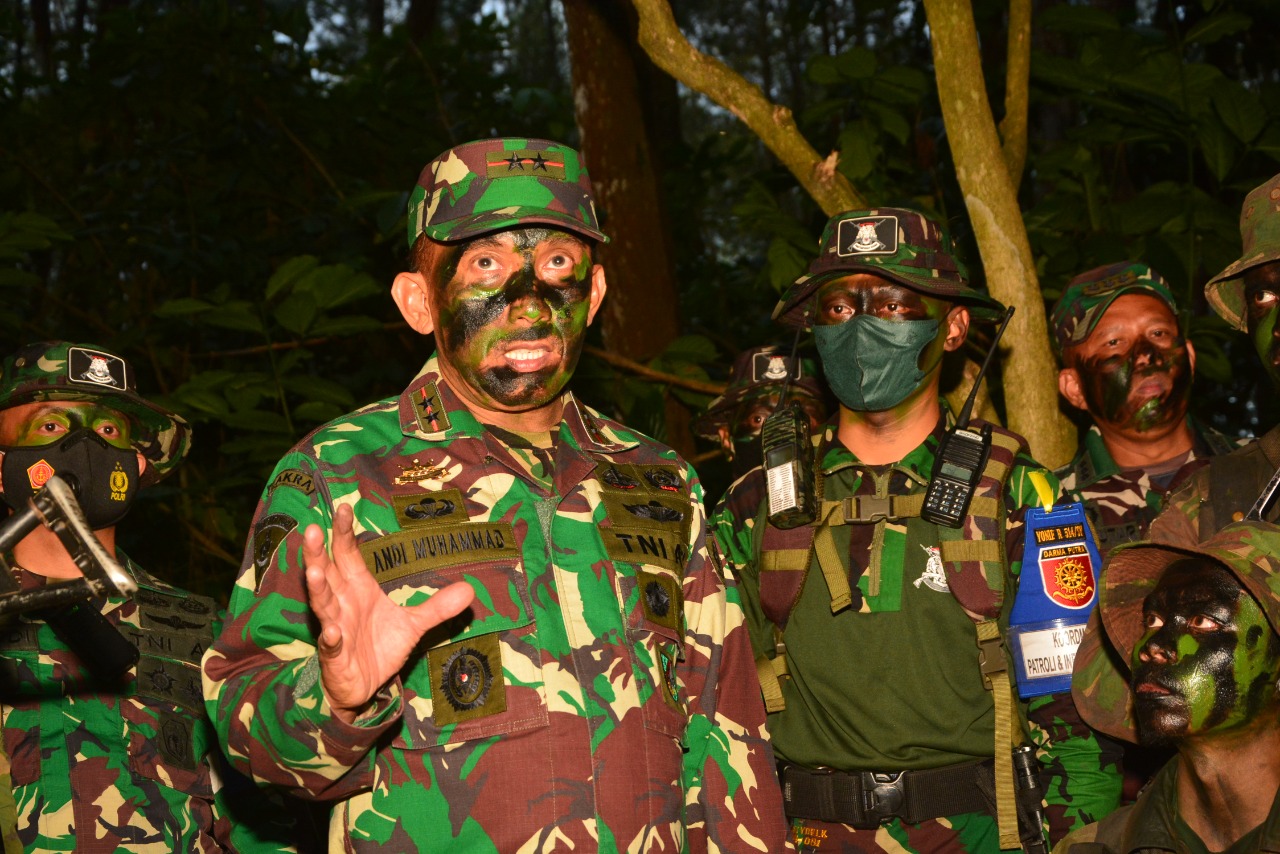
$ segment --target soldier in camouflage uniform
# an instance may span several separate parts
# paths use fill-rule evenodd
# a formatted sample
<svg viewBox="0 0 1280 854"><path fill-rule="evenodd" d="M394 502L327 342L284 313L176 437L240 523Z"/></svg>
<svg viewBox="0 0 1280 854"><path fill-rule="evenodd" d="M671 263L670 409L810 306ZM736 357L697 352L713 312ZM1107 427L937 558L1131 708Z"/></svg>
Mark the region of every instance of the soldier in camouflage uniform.
<svg viewBox="0 0 1280 854"><path fill-rule="evenodd" d="M21 615L0 626L0 709L5 751L10 757L19 836L27 851L157 851L282 850L288 828L245 824L232 814L214 767L221 759L212 727L205 716L199 663L219 627L216 603L163 582L143 570L115 546L115 527L136 493L170 474L189 450L189 429L184 419L138 396L131 367L121 358L99 347L47 342L22 347L0 363L0 491L16 509L53 474L81 482L80 501L99 538L139 584L135 599L114 596L90 603L109 623L90 636L83 611L55 623L54 614ZM41 525L21 540L5 558L22 589L31 589L81 575L55 534ZM112 641L135 645L141 657L125 671L108 674L85 664ZM85 485L102 482L106 467L109 496Z"/></svg>
<svg viewBox="0 0 1280 854"><path fill-rule="evenodd" d="M1166 494L1175 488L1212 454L1228 453L1236 444L1198 423L1187 414L1195 360L1194 349L1179 330L1176 302L1160 274L1144 264L1124 262L1096 268L1073 278L1053 308L1051 318L1055 350L1063 366L1059 376L1060 392L1071 406L1087 412L1093 422L1082 438L1075 460L1056 472L1068 497L1084 504L1103 556L1118 544L1143 539Z"/></svg>
<svg viewBox="0 0 1280 854"><path fill-rule="evenodd" d="M1132 851L1280 851L1280 697L1277 692L1280 659L1280 528L1264 522L1233 522L1199 546L1183 548L1144 542L1116 549L1103 572L1098 609L1109 640L1128 663L1131 674L1107 675L1114 683L1083 695L1079 707L1087 720L1117 737L1174 745L1178 751L1133 804L1069 836L1054 851L1075 854L1127 854ZM1126 715L1099 704L1099 699L1123 695Z"/></svg>
<svg viewBox="0 0 1280 854"><path fill-rule="evenodd" d="M815 439L817 524L783 530L770 522L764 473L758 468L732 486L712 516L716 537L740 583L794 839L803 851L991 851L1018 847L1017 829L997 820L997 797L1013 744L1023 742L1023 723L1038 747L1054 836L1114 809L1120 784L1113 763L1076 715L1069 697L1050 696L1015 704L1001 640L1020 567L1024 512L1035 504L1053 504L1058 482L1030 458L1024 439L993 425L991 455L961 530L925 522L920 513L941 438L952 422L939 397L940 361L965 342L971 315L987 320L1000 316L1001 304L970 287L944 229L914 210L883 209L839 214L826 225L818 258L782 299L773 315L789 326L813 327L827 383L840 403L839 414Z"/></svg>
<svg viewBox="0 0 1280 854"><path fill-rule="evenodd" d="M696 434L719 444L729 462L734 480L761 464L760 433L765 418L777 408L784 384L787 389L787 402L798 404L808 416L811 433L816 433L827 417L826 391L816 375L813 360L793 358L774 344L745 350L736 358L727 388L692 425Z"/></svg>
<svg viewBox="0 0 1280 854"><path fill-rule="evenodd" d="M413 271L397 276L392 294L412 329L436 335L437 350L400 396L375 403L316 430L282 459L262 496L226 628L204 660L207 701L233 762L256 776L331 803L331 849L350 851L778 851L786 848L784 824L740 605L708 542L698 477L674 452L587 407L564 389L606 288L603 270L591 260L600 232L586 172L573 149L543 140L493 139L457 146L428 163L409 202Z"/></svg>
<svg viewBox="0 0 1280 854"><path fill-rule="evenodd" d="M1205 290L1210 306L1233 327L1248 334L1273 386L1280 389L1280 200L1280 174L1248 193L1239 218L1243 247L1242 256L1209 281ZM1247 511L1269 478L1280 466L1280 426L1276 426L1252 444L1213 460L1210 466L1196 473L1183 487L1170 495L1165 510L1152 524L1151 539L1178 545L1192 545L1203 540ZM1268 521L1280 520L1280 504L1273 505L1267 516Z"/></svg>

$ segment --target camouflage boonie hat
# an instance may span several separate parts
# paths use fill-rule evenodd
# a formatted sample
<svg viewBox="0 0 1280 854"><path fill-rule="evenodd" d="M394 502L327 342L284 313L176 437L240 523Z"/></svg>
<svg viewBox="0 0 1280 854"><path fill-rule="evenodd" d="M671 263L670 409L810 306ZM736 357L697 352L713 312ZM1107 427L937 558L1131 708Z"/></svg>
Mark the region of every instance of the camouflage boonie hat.
<svg viewBox="0 0 1280 854"><path fill-rule="evenodd" d="M1133 262L1121 262L1095 268L1078 275L1071 280L1051 310L1050 321L1055 352L1060 360L1066 348L1084 342L1115 299L1127 293L1149 293L1161 299L1176 317L1177 313L1176 302L1167 284L1158 272L1144 264Z"/></svg>
<svg viewBox="0 0 1280 854"><path fill-rule="evenodd" d="M1212 308L1231 325L1242 331L1247 331L1243 274L1252 268L1268 262L1280 260L1280 173L1248 193L1242 207L1239 226L1243 244L1242 256L1206 283L1205 294Z"/></svg>
<svg viewBox="0 0 1280 854"><path fill-rule="evenodd" d="M728 385L723 394L711 402L706 410L693 424L694 433L704 438L718 440L718 427L729 425L739 404L748 399L779 390L790 374L789 397L792 390L798 390L819 400L824 400L823 386L817 378L815 362L810 359L793 359L782 348L775 345L767 345L749 349L739 354L735 361Z"/></svg>
<svg viewBox="0 0 1280 854"><path fill-rule="evenodd" d="M907 209L883 208L869 211L848 211L832 217L825 226L820 242L820 254L810 265L808 274L797 279L778 303L772 317L787 326L809 328L814 320L814 297L820 286L833 279L860 272L882 276L925 294L965 304L977 320L997 320L1004 311L1003 305L993 298L968 286L966 268L953 254L952 242L945 228L923 214Z"/></svg>
<svg viewBox="0 0 1280 854"><path fill-rule="evenodd" d="M0 410L38 401L90 401L107 406L131 418L140 430L132 430L131 445L149 461L139 483L145 487L162 479L182 462L190 448L190 427L183 418L148 401L137 394L133 369L123 358L99 347L58 341L28 344L8 356L0 365Z"/></svg>
<svg viewBox="0 0 1280 854"><path fill-rule="evenodd" d="M1117 547L1109 557L1099 580L1098 618L1121 666L1100 668L1098 658L1105 654L1093 620L1078 651L1073 679L1073 695L1083 718L1091 726L1105 733L1134 742L1138 739L1132 708L1133 699L1129 684L1130 664L1135 647L1144 633L1142 610L1144 599L1152 592L1162 575L1173 563L1192 556L1210 559L1228 569L1260 606L1273 630L1280 634L1280 527L1269 523L1248 521L1229 524L1208 540L1193 548L1149 542L1133 543Z"/></svg>
<svg viewBox="0 0 1280 854"><path fill-rule="evenodd" d="M560 143L540 139L500 138L467 142L443 152L424 167L408 203L408 240L411 248L422 233L440 242L458 241L518 225L541 224L557 227L593 240L608 242L608 238L599 228L591 184L577 151Z"/></svg>

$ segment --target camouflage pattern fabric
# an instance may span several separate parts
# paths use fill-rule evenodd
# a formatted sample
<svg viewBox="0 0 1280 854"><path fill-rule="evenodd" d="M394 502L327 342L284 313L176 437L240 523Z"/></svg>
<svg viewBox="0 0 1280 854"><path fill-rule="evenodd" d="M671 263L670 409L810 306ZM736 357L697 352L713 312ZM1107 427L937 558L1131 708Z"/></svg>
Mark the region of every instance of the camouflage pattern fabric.
<svg viewBox="0 0 1280 854"><path fill-rule="evenodd" d="M1050 325L1055 353L1061 359L1065 348L1084 342L1115 299L1127 293L1146 293L1160 298L1176 317L1178 309L1166 282L1158 272L1144 264L1123 262L1091 269L1073 278L1051 310Z"/></svg>
<svg viewBox="0 0 1280 854"><path fill-rule="evenodd" d="M788 327L809 328L813 319L813 297L826 281L861 272L878 275L926 294L966 305L976 320L997 320L1005 308L992 297L968 286L966 268L955 255L950 235L939 223L916 211L894 208L845 212L829 219L820 240L818 257L810 264L807 275L801 277L784 293L774 311L773 318Z"/></svg>
<svg viewBox="0 0 1280 854"><path fill-rule="evenodd" d="M78 345L63 341L49 341L23 346L0 362L0 410L38 401L96 401L130 417L136 426L130 443L149 460L140 482L144 487L163 479L183 461L190 447L190 427L182 417L138 396L133 368L120 356L92 345Z"/></svg>
<svg viewBox="0 0 1280 854"><path fill-rule="evenodd" d="M821 572L811 568L783 635L790 678L783 680L786 710L768 716L776 755L806 767L828 766L843 771L881 771L942 767L991 756L994 743L994 701L982 682L974 622L955 600L945 581L936 526L916 518L835 529L837 547L848 551L855 605L833 616ZM1051 695L1020 704L1027 728L1042 763L1050 825L1055 837L1116 808L1121 780L1113 757L1080 720L1068 696ZM793 824L807 850L994 852L999 849L995 817L983 813L941 817L910 827L897 818L872 831L808 820ZM715 536L738 580L756 654L773 656L776 643L761 600L762 568L755 529L765 495L761 470L756 469L732 485L712 515ZM819 451L827 500L856 496L915 495L924 493L945 420L924 443L893 466L864 466L837 440L835 423L827 426ZM1015 556L1008 568L1006 603L1011 603L1020 566L1025 509L1039 504L1030 472L1040 471L1055 491L1058 482L1028 457L1019 456L1006 482L1005 555Z"/></svg>
<svg viewBox="0 0 1280 854"><path fill-rule="evenodd" d="M5 749L10 758L20 838L27 851L117 852L291 851L285 818L276 813L269 828L232 818L213 767L219 760L215 734L204 713L199 662L220 623L214 602L160 582L118 553L122 565L137 579L140 589L135 599L112 598L101 603L101 611L141 651L141 658L119 689L99 686L45 622L20 616L0 628L0 713ZM46 584L46 578L21 568L15 574L23 589Z"/></svg>
<svg viewBox="0 0 1280 854"><path fill-rule="evenodd" d="M1220 461L1229 465L1234 480L1222 484L1230 488L1229 501L1219 502L1222 497L1212 495L1210 468L1199 469L1179 488L1169 494L1162 511L1151 524L1150 540L1176 546L1193 547L1207 539L1231 521L1235 511L1242 515L1248 511L1280 464L1280 425L1273 428L1259 440L1246 443ZM1280 501L1275 501L1266 514L1267 521L1276 521L1280 516ZM1220 515L1214 508L1220 503L1227 504ZM1207 519L1207 524L1202 524L1202 518Z"/></svg>
<svg viewBox="0 0 1280 854"><path fill-rule="evenodd" d="M469 142L447 150L425 166L409 199L408 240L411 248L422 233L437 241L453 242L516 225L543 224L563 229L596 241L608 242L608 238L599 228L590 181L577 151L567 146L549 140L500 138Z"/></svg>
<svg viewBox="0 0 1280 854"><path fill-rule="evenodd" d="M1164 487L1154 484L1146 469L1120 469L1109 454L1098 426L1092 425L1082 438L1077 456L1071 463L1055 472L1070 500L1083 502L1103 557L1113 548L1124 543L1144 539L1151 522L1160 510L1166 496L1172 494L1205 463L1211 454L1223 453L1250 440L1232 439L1191 421L1196 443L1186 462Z"/></svg>
<svg viewBox="0 0 1280 854"><path fill-rule="evenodd" d="M262 498L225 629L204 660L207 703L232 762L257 777L332 803L330 847L334 851L778 851L786 849L785 828L749 642L732 580L721 573L708 541L697 474L673 452L565 397L564 418L551 451L481 426L442 379L434 356L401 396L374 404L317 430L283 458ZM302 533L311 522L327 528L338 503L352 504L358 541L372 572L394 602L413 605L457 579L477 589L470 616L440 628L378 697L374 708L350 727L332 716L323 696L301 562Z"/></svg>
<svg viewBox="0 0 1280 854"><path fill-rule="evenodd" d="M1078 661L1073 677L1073 691L1082 714L1094 728L1131 742L1138 741L1129 682L1132 653L1144 630L1142 604L1169 565L1185 556L1205 556L1222 564L1238 578L1242 586L1258 601L1274 630L1280 633L1280 526L1264 522L1232 522L1200 543L1174 545L1160 542L1137 542L1117 549L1107 562L1099 580L1099 605L1089 631L1104 630L1113 666L1104 668L1089 662L1087 667Z"/></svg>
<svg viewBox="0 0 1280 854"><path fill-rule="evenodd" d="M1132 852L1186 852L1205 849L1198 839L1188 839L1189 828L1180 820L1177 805L1177 762L1168 762L1156 775L1134 804L1122 808L1098 822L1074 832L1054 847L1053 854L1128 854ZM1260 828L1231 849L1235 851L1264 852L1280 852L1280 799L1273 804L1267 819Z"/></svg>
<svg viewBox="0 0 1280 854"><path fill-rule="evenodd" d="M1280 173L1250 192L1242 206L1239 224L1243 245L1242 255L1214 277L1206 284L1205 293L1211 308L1239 331L1247 331L1243 276L1249 269L1280 259Z"/></svg>

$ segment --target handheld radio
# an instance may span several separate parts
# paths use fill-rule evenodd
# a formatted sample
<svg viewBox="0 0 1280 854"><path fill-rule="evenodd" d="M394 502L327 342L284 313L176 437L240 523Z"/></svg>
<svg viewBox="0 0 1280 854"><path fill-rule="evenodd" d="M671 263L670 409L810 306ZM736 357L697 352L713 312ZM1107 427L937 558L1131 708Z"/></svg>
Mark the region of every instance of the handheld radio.
<svg viewBox="0 0 1280 854"><path fill-rule="evenodd" d="M970 430L968 426L977 393L999 342L1014 312L1014 306L1008 306L984 361L975 379L970 393L954 425L942 438L934 465L921 512L922 518L931 523L953 528L961 527L991 448L991 425L984 425L980 431Z"/></svg>
<svg viewBox="0 0 1280 854"><path fill-rule="evenodd" d="M761 444L768 499L768 522L779 529L790 529L809 524L816 519L818 511L813 474L814 454L810 433L808 416L798 403L787 404L787 395L792 377L790 367L782 387L777 408L765 419L761 429ZM791 352L791 365L795 365L800 335L798 329Z"/></svg>

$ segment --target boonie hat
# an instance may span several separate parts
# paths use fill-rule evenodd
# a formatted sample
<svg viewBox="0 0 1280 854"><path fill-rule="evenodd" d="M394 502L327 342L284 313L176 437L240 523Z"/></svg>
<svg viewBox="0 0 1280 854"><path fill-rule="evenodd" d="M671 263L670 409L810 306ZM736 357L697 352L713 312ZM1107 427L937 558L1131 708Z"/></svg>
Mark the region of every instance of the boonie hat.
<svg viewBox="0 0 1280 854"><path fill-rule="evenodd" d="M1243 275L1252 268L1268 262L1280 260L1280 173L1248 194L1242 207L1239 226L1243 244L1242 256L1206 283L1205 294L1212 308L1231 325L1242 331L1247 330Z"/></svg>
<svg viewBox="0 0 1280 854"><path fill-rule="evenodd" d="M496 138L465 143L443 152L424 167L408 203L408 240L411 248L421 233L441 242L458 241L518 225L539 224L557 227L597 241L608 242L608 237L600 230L590 180L577 151L560 143L540 139Z"/></svg>
<svg viewBox="0 0 1280 854"><path fill-rule="evenodd" d="M1120 262L1095 268L1078 275L1071 280L1051 310L1050 321L1055 352L1060 358L1067 347L1084 343L1114 300L1127 293L1149 293L1161 299L1176 317L1177 311L1176 302L1167 284L1160 274L1145 264L1133 262Z"/></svg>
<svg viewBox="0 0 1280 854"><path fill-rule="evenodd" d="M23 346L0 362L0 410L38 401L90 401L99 403L132 418L141 429L131 433L131 445L149 461L140 479L141 486L147 486L165 477L185 458L190 446L190 427L182 417L148 401L137 394L133 369L125 359L100 347L59 341L46 341Z"/></svg>
<svg viewBox="0 0 1280 854"><path fill-rule="evenodd" d="M1077 653L1072 692L1082 716L1091 726L1110 735L1136 742L1138 738L1133 712L1129 667L1135 647L1145 632L1142 611L1143 603L1170 565L1188 557L1202 557L1222 565L1238 579L1242 587L1257 601L1273 630L1280 634L1280 527L1266 522L1247 521L1229 524L1206 541L1192 548L1149 542L1127 544L1116 548L1109 557L1099 580L1098 614L1104 632L1117 654L1119 667L1100 667L1103 640L1095 630L1099 621L1093 618Z"/></svg>
<svg viewBox="0 0 1280 854"><path fill-rule="evenodd" d="M793 358L777 345L766 345L751 348L740 353L735 361L728 385L723 394L711 402L706 410L693 424L694 432L701 437L715 440L719 438L718 427L729 425L739 404L746 400L780 389L790 375L789 391L797 389L821 401L824 397L823 387L817 378L814 360Z"/></svg>
<svg viewBox="0 0 1280 854"><path fill-rule="evenodd" d="M895 207L871 210L843 212L831 218L823 230L818 257L810 264L808 274L799 278L782 297L773 313L773 318L792 328L811 326L814 318L813 294L827 281L854 273L864 272L882 276L928 295L967 305L975 319L997 320L1004 311L1003 304L988 295L969 287L965 267L954 255L950 236L941 225L919 212Z"/></svg>

